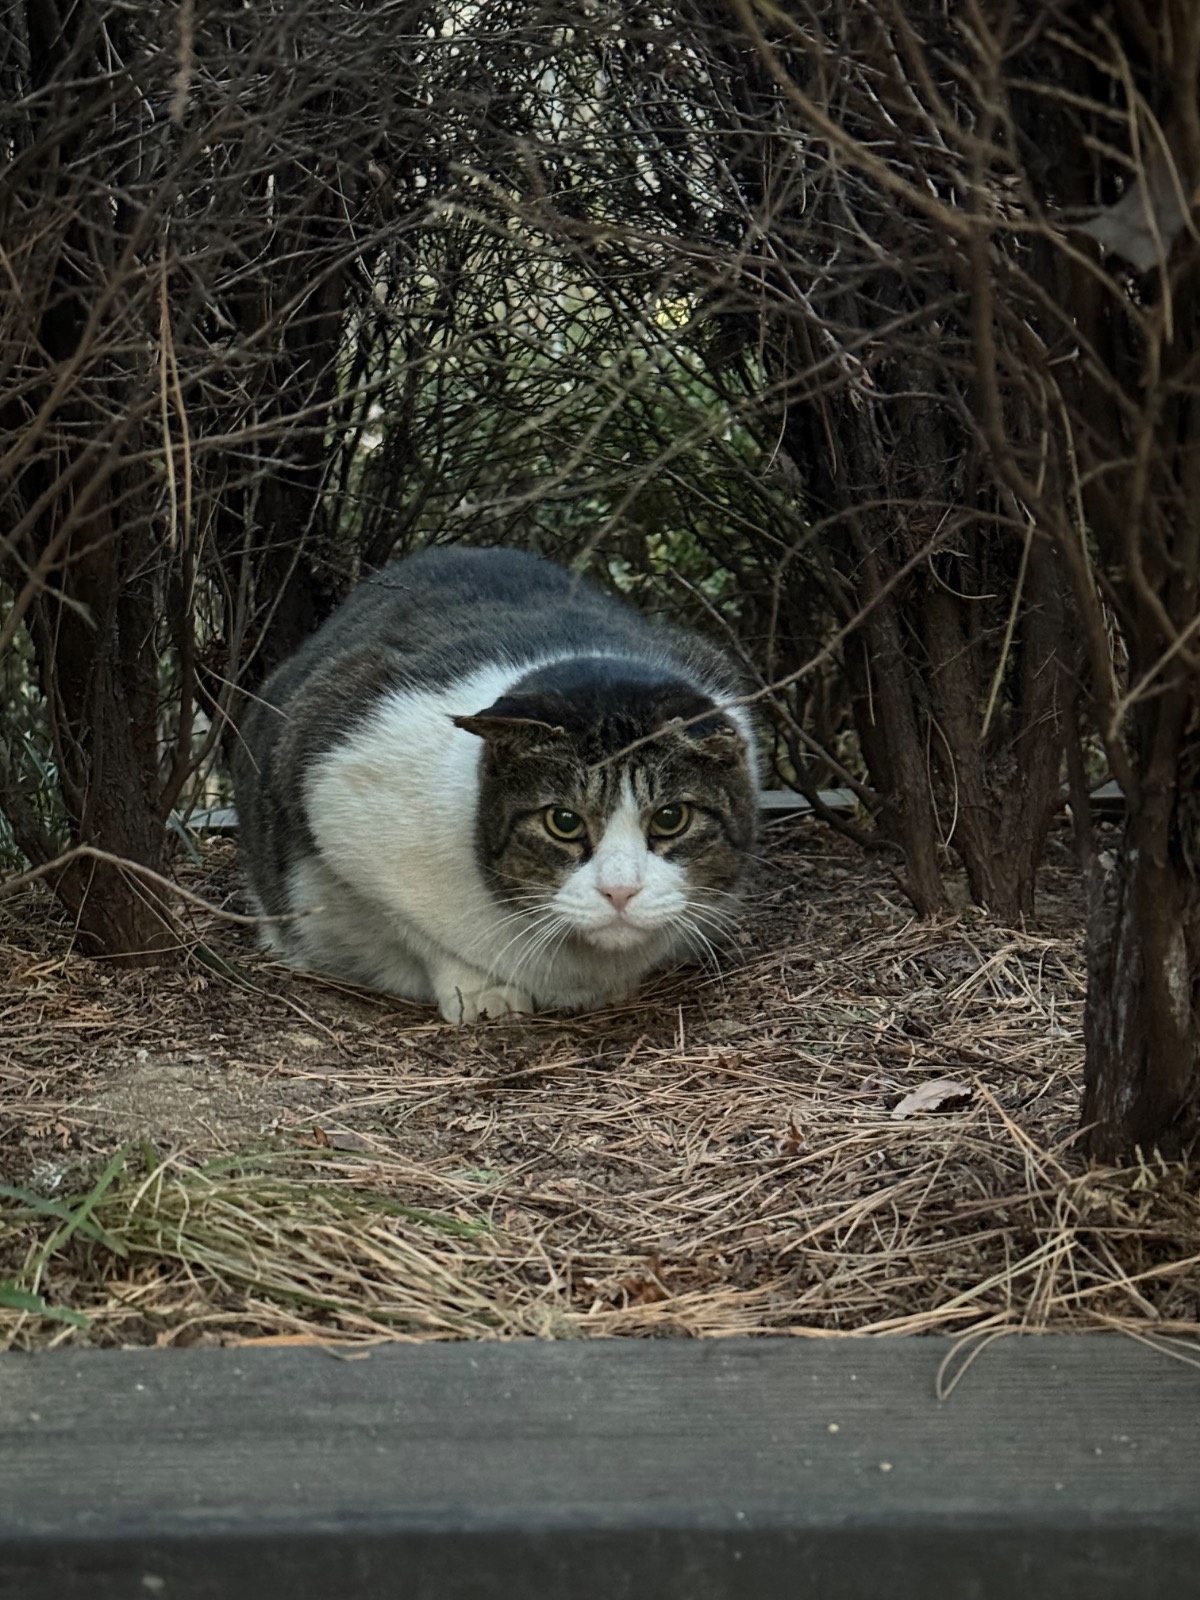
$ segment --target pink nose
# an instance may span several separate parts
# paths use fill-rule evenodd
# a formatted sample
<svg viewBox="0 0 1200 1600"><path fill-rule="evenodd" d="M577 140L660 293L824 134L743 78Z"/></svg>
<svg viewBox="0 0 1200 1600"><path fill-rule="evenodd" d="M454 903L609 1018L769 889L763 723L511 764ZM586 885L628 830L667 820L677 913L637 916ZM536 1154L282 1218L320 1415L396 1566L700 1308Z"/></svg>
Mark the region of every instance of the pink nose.
<svg viewBox="0 0 1200 1600"><path fill-rule="evenodd" d="M623 911L629 903L640 891L640 886L617 886L615 887L602 887L601 892L613 905L619 911Z"/></svg>

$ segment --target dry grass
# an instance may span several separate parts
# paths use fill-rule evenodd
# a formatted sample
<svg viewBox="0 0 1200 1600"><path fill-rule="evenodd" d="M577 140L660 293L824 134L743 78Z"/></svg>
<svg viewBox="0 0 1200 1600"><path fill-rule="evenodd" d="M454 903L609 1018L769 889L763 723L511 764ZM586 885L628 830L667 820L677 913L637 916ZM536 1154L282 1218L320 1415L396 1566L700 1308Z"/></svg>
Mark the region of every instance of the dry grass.
<svg viewBox="0 0 1200 1600"><path fill-rule="evenodd" d="M40 894L4 911L0 1001L0 1344L547 1336L991 1332L1119 1327L1147 1336L1200 1333L1200 1200L1188 1169L1156 1162L1121 1172L1087 1166L1073 1147L1080 1098L1082 958L1067 869L1047 872L1049 914L1036 930L1002 930L973 910L939 923L915 923L886 878L822 832L787 822L775 828L740 963L723 974L668 974L628 1009L589 1019L546 1018L459 1032L417 1009L292 976L261 962L240 933L212 919L196 929L206 944L174 973L115 972L75 957ZM218 902L237 885L229 847L214 845L194 886ZM903 1096L933 1079L953 1079L965 1091L933 1110L893 1116Z"/></svg>

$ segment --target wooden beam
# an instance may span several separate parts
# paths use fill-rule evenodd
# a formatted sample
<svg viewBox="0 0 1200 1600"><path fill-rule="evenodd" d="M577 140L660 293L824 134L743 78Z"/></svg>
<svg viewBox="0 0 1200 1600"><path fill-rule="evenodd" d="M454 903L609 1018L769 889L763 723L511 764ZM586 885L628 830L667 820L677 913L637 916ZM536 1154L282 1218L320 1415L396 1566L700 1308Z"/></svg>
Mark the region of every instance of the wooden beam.
<svg viewBox="0 0 1200 1600"><path fill-rule="evenodd" d="M232 806L193 810L186 824L194 834L237 835L237 812ZM812 809L804 797L789 789L762 790L761 799L762 812L769 818L789 814L808 814ZM1118 786L1110 782L1095 790L1090 797L1094 812L1101 816L1121 816L1124 806L1123 797ZM828 809L845 814L853 813L859 802L851 789L840 788L819 791L819 798ZM176 821L182 824L182 818L177 816Z"/></svg>
<svg viewBox="0 0 1200 1600"><path fill-rule="evenodd" d="M489 1600L1055 1600L1155 1600L1194 1592L1200 1555L1200 1372L1129 1340L1108 1336L1001 1339L982 1351L947 1401L934 1394L946 1340L676 1341L389 1346L363 1351L247 1348L0 1355L0 1597L19 1600Z"/></svg>

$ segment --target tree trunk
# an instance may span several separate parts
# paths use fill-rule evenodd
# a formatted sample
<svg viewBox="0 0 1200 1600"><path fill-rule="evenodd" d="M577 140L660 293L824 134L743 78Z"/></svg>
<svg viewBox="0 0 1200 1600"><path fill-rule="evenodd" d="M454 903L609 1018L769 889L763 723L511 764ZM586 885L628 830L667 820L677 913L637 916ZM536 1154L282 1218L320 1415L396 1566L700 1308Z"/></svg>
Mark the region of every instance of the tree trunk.
<svg viewBox="0 0 1200 1600"><path fill-rule="evenodd" d="M943 791L953 805L954 823L950 841L963 863L973 900L1005 924L1015 925L1035 912L1036 875L1052 818L1061 805L1061 765L1064 746L1063 612L1055 552L1048 542L1032 535L1018 624L1010 644L1010 682L992 719L992 731L986 746L982 730L988 669L995 670L991 655L973 657L966 610L958 597L935 585L923 600L930 642L930 694L940 736L934 747L946 774Z"/></svg>
<svg viewBox="0 0 1200 1600"><path fill-rule="evenodd" d="M34 594L26 615L46 704L52 752L70 839L157 871L163 867L166 835L158 813L158 628L163 594L157 577L158 529L152 510L162 489L145 446L143 419L151 402L154 381L124 335L124 326L143 327L147 313L143 276L133 245L145 218L116 199L124 170L111 174L112 192L98 194L64 175L88 144L87 117L82 112L53 164L26 170L25 205L45 238L45 286L36 297L40 312L25 355L31 370L43 366L39 386L27 385L26 402L42 432L22 471L18 497L30 514L19 557L8 568L15 590ZM123 868L82 858L50 880L88 951L133 964L156 960L178 945L168 911L156 895ZM27 6L30 89L45 93L68 69L85 75L96 54L121 43L118 23L79 7ZM73 382L60 394L56 379L74 365ZM107 317L95 316L96 302L108 295ZM54 841L41 838L31 845L43 856ZM101 116L100 105L84 102L84 111Z"/></svg>
<svg viewBox="0 0 1200 1600"><path fill-rule="evenodd" d="M1128 818L1109 905L1096 908L1089 934L1089 984L1085 1031L1087 1056L1083 1118L1092 1155L1107 1161L1127 1156L1136 1148L1176 1154L1200 1132L1200 705L1179 688L1156 701L1149 715L1151 754L1138 801Z"/></svg>
<svg viewBox="0 0 1200 1600"><path fill-rule="evenodd" d="M917 689L902 645L899 620L891 597L885 597L877 603L862 625L870 647L873 700L877 708L876 739L863 749L885 754L882 771L871 767L871 779L884 795L891 818L890 835L901 844L906 859L902 887L920 916L931 916L949 906L938 857L938 825L916 712ZM867 556L868 600L878 593L880 583L873 552Z"/></svg>
<svg viewBox="0 0 1200 1600"><path fill-rule="evenodd" d="M150 534L113 528L114 512L108 506L73 529L59 583L68 604L49 591L34 604L33 631L43 689L50 711L60 788L74 839L159 872L164 865L166 835L157 808L155 616L150 576L137 577ZM75 923L86 949L128 965L160 959L179 943L168 912L157 895L128 871L91 859L81 859L51 880L56 893ZM59 502L59 516L72 513Z"/></svg>
<svg viewBox="0 0 1200 1600"><path fill-rule="evenodd" d="M1135 297L1124 278L1126 238L1099 252L1103 272L1075 256L1061 275L1074 335L1089 357L1061 376L1074 424L1089 542L1127 658L1125 683L1133 703L1118 716L1096 598L1096 579L1082 558L1078 529L1063 524L1058 535L1065 554L1071 552L1081 617L1089 614L1093 681L1098 689L1100 731L1126 795L1127 819L1113 880L1090 908L1084 1120L1089 1151L1103 1160L1127 1159L1137 1151L1180 1152L1200 1133L1200 672L1195 629L1200 596L1200 249L1188 229L1163 244L1166 265L1141 263ZM1133 18L1116 11L1106 46L1136 80L1140 104L1153 105L1181 191L1191 195L1200 179L1200 127L1195 116L1200 75L1200 9L1153 3ZM1070 126L1049 143L1064 179L1067 204L1087 197L1088 143ZM1111 69L1083 84L1095 104L1117 76Z"/></svg>

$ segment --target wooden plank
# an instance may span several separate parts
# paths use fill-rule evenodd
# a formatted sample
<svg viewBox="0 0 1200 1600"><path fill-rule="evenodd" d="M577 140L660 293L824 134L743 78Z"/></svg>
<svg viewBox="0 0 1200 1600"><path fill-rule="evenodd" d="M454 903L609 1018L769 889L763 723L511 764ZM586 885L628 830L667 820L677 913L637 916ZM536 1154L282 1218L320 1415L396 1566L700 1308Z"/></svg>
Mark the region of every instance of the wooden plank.
<svg viewBox="0 0 1200 1600"><path fill-rule="evenodd" d="M225 836L237 835L238 820L235 808L227 807L199 808L190 813L186 825L192 833ZM762 811L770 816L785 814L807 814L812 809L804 797L791 790L764 790L761 795ZM852 812L857 804L856 798L850 789L819 790L822 802L833 811ZM177 814L176 820L182 825L182 816Z"/></svg>
<svg viewBox="0 0 1200 1600"><path fill-rule="evenodd" d="M1090 808L1094 815L1110 818L1120 818L1124 813L1125 805L1123 792L1117 782L1109 781L1092 791L1089 796Z"/></svg>
<svg viewBox="0 0 1200 1600"><path fill-rule="evenodd" d="M784 814L808 814L812 809L808 801L801 795L789 789L763 790L760 795L761 810L769 817ZM841 813L852 813L858 804L857 798L851 789L818 790L818 796L827 809Z"/></svg>
<svg viewBox="0 0 1200 1600"><path fill-rule="evenodd" d="M236 835L238 824L236 811L232 806L193 810L186 824L192 832L200 834ZM808 814L812 808L804 797L789 789L769 789L761 792L761 809L767 817ZM1093 792L1090 798L1095 814L1103 816L1120 816L1125 804L1120 789L1115 783L1107 783ZM819 790L819 798L828 809L843 814L854 812L858 802L852 790L844 788Z"/></svg>
<svg viewBox="0 0 1200 1600"><path fill-rule="evenodd" d="M935 1374L949 1347L943 1340L816 1340L387 1346L351 1355L310 1349L76 1352L0 1356L0 1589L6 1600L342 1600L794 1600L1138 1600L1193 1593L1200 1554L1200 1373L1129 1340L1106 1336L999 1340L983 1352L946 1402L935 1398Z"/></svg>
<svg viewBox="0 0 1200 1600"><path fill-rule="evenodd" d="M225 807L198 808L188 813L185 825L182 813L174 813L174 820L195 834L224 836L235 835L238 827L238 819L236 809L230 805Z"/></svg>

